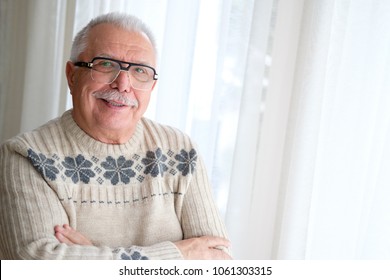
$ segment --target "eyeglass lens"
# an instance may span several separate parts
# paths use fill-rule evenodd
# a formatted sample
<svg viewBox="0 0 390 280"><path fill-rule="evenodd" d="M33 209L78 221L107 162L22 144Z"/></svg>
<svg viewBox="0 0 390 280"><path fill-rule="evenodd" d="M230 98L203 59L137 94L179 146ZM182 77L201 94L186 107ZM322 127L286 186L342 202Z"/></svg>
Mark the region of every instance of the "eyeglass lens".
<svg viewBox="0 0 390 280"><path fill-rule="evenodd" d="M119 62L106 59L99 59L93 59L93 65L91 71L91 75L92 79L100 83L111 84L118 76L121 71L126 71L121 69ZM130 82L133 88L143 90L148 90L152 87L154 80L154 71L150 68L145 66L135 65L131 65L128 71Z"/></svg>

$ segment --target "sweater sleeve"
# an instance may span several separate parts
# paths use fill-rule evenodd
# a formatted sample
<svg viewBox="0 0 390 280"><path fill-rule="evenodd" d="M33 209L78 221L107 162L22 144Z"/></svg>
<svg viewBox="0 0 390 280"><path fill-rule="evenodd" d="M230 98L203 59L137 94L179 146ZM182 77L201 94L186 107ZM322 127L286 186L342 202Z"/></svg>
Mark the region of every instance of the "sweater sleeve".
<svg viewBox="0 0 390 280"><path fill-rule="evenodd" d="M189 183L184 197L181 216L182 218L182 224L184 239L209 235L210 236L214 236L228 238L224 223L220 215L217 207L213 198L211 186L209 182L205 166L202 159L197 155L196 167L192 177ZM221 248L226 252L231 255L229 248Z"/></svg>
<svg viewBox="0 0 390 280"><path fill-rule="evenodd" d="M23 155L16 152L9 142L1 146L0 151L0 259L129 259L182 259L181 253L172 242L163 242L147 247L131 246L127 248L118 248L74 245L70 246L61 243L54 237L54 225L69 223L67 214L56 194Z"/></svg>

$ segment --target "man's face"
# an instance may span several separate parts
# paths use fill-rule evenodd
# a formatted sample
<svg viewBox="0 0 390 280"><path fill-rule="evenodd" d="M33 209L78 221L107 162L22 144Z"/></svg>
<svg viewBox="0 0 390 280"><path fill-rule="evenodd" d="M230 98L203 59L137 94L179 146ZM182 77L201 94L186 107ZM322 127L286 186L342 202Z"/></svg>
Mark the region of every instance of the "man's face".
<svg viewBox="0 0 390 280"><path fill-rule="evenodd" d="M72 96L73 104L73 117L78 125L88 134L95 139L107 143L112 143L116 144L123 143L130 139L133 133L137 123L146 110L149 103L151 92L154 86L149 90L139 90L135 89L131 86L128 73L121 71L118 77L110 84L105 84L94 81L91 77L91 69L83 67L76 67L73 63L68 62L66 71L68 82ZM80 56L78 61L89 62L95 57L105 57L128 62L144 64L155 68L156 60L155 53L152 45L149 40L145 35L124 30L109 24L101 24L92 28L88 36L88 42L86 50ZM105 99L95 98L94 93L104 92L115 90L125 97L138 102L138 107L130 106L117 106L121 103L109 102Z"/></svg>

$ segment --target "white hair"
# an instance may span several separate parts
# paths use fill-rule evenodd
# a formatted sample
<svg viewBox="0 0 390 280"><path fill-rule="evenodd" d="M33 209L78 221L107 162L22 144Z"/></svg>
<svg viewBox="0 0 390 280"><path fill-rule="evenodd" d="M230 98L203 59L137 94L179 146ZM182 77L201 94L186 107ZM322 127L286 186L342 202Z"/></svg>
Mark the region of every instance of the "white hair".
<svg viewBox="0 0 390 280"><path fill-rule="evenodd" d="M78 32L73 41L71 51L70 59L72 62L76 62L79 56L87 47L87 43L88 35L91 29L98 24L107 23L111 24L118 27L122 28L131 32L143 33L147 36L151 43L156 54L157 53L156 42L153 34L147 25L142 21L138 18L132 15L122 13L114 12L101 15L93 19L83 28Z"/></svg>

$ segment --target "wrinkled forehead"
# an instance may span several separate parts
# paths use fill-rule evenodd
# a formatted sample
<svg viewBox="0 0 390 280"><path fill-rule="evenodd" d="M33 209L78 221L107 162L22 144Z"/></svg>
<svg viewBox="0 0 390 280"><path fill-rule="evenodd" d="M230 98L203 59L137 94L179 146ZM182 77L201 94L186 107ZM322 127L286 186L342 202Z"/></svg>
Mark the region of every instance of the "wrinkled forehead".
<svg viewBox="0 0 390 280"><path fill-rule="evenodd" d="M102 54L105 54L110 57L122 60L155 65L156 61L156 57L154 48L150 40L144 33L135 31L130 31L111 24L100 24L93 27L90 31L87 38L87 44L86 55L90 56L89 59Z"/></svg>

